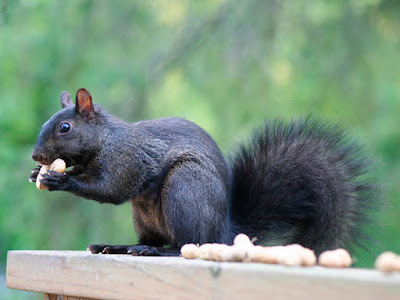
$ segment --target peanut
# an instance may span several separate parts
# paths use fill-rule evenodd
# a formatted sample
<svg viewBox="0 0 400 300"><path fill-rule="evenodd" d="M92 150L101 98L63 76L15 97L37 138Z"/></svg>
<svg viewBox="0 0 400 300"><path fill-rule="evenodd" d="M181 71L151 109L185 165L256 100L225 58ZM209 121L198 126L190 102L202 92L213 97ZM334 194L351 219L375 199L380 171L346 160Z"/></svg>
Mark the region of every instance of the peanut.
<svg viewBox="0 0 400 300"><path fill-rule="evenodd" d="M318 261L320 265L325 267L332 268L344 268L349 267L352 263L352 259L350 255L345 249L340 248L335 250L326 251L320 254Z"/></svg>
<svg viewBox="0 0 400 300"><path fill-rule="evenodd" d="M48 188L40 182L43 178L42 174L46 174L50 171L54 171L59 173L63 173L64 172L66 168L66 164L64 160L60 159L56 159L49 165L43 165L41 168L36 180L36 187L41 190L44 190Z"/></svg>
<svg viewBox="0 0 400 300"><path fill-rule="evenodd" d="M384 252L378 256L375 262L375 268L382 272L389 273L396 271L400 271L400 256L392 252L388 251Z"/></svg>
<svg viewBox="0 0 400 300"><path fill-rule="evenodd" d="M184 244L181 249L181 253L184 258L190 259L194 259L198 257L199 248L197 245L193 244Z"/></svg>

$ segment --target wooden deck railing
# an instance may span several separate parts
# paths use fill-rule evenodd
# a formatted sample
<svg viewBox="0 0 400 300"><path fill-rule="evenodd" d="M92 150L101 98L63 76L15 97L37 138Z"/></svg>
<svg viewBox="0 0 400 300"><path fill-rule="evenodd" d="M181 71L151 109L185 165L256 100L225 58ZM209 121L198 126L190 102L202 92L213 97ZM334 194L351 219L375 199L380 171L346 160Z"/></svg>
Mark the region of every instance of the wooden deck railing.
<svg viewBox="0 0 400 300"><path fill-rule="evenodd" d="M374 270L360 269L327 269L320 267L301 268L251 263L221 263L197 260L187 260L177 257L135 257L127 255L96 255L80 251L9 251L7 261L7 284L8 288L44 293L46 299L79 299L83 298L98 299L272 299L276 300L283 299L377 299L381 300L400 299L400 274L384 274Z"/></svg>

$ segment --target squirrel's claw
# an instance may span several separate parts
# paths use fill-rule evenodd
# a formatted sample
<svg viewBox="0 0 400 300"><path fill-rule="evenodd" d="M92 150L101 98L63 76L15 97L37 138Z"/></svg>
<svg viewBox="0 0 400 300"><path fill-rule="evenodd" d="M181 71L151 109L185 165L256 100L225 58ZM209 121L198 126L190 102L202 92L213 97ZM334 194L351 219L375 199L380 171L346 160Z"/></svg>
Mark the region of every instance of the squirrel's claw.
<svg viewBox="0 0 400 300"><path fill-rule="evenodd" d="M127 253L129 253L133 255L134 256L159 256L161 255L158 250L157 247L155 247L144 245L137 245L129 247Z"/></svg>
<svg viewBox="0 0 400 300"><path fill-rule="evenodd" d="M42 167L38 167L36 168L35 168L31 170L31 174L29 178L29 182L36 182L37 177L40 171L40 168Z"/></svg>
<svg viewBox="0 0 400 300"><path fill-rule="evenodd" d="M101 253L102 254L128 254L128 249L133 246L127 245L116 245L98 244L90 244L92 245L88 245L87 250L91 251L92 254L97 254Z"/></svg>
<svg viewBox="0 0 400 300"><path fill-rule="evenodd" d="M102 253L103 249L108 246L105 244L92 244L88 245L86 250L91 251L92 254L97 254Z"/></svg>

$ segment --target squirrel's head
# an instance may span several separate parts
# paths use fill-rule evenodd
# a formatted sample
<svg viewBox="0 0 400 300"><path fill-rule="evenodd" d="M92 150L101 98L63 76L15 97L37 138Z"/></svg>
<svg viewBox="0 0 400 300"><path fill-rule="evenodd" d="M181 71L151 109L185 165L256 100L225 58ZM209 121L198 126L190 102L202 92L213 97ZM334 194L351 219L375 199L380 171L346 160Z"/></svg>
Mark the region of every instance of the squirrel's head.
<svg viewBox="0 0 400 300"><path fill-rule="evenodd" d="M49 164L57 158L61 158L66 161L67 166L83 163L93 149L94 145L99 145L100 142L96 140L98 135L97 132L99 122L101 122L98 109L93 105L92 98L90 94L87 90L82 88L77 91L75 104L73 104L69 93L64 91L60 95L61 100L62 110L53 115L52 118L43 125L34 150L32 156L33 160L37 161L43 164Z"/></svg>

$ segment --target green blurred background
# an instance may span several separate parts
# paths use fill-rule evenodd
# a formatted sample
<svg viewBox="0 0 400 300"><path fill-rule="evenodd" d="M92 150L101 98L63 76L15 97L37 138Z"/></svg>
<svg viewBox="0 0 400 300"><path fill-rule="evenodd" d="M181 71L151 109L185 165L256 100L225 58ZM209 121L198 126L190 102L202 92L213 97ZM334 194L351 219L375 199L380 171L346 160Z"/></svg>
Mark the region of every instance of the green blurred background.
<svg viewBox="0 0 400 300"><path fill-rule="evenodd" d="M387 0L302 1L280 0L248 1L210 0L98 1L0 0L0 275L4 283L6 252L11 249L67 249L82 250L90 243L134 243L136 239L132 225L129 205L113 206L77 198L68 193L40 191L27 181L34 164L31 155L41 125L60 108L59 95L64 89L74 95L78 88L85 87L91 92L94 100L115 115L130 121L167 116L180 116L195 122L208 130L227 155L235 144L266 119L278 116L287 118L310 113L341 121L349 127L350 133L365 144L381 161L373 175L385 188L389 207L377 216L383 225L375 235L381 244L370 245L371 254L360 251L355 256L358 266L371 268L377 253L386 250L400 251L400 121L400 2ZM26 294L5 290L4 284L0 286L0 294L9 299L26 298Z"/></svg>

